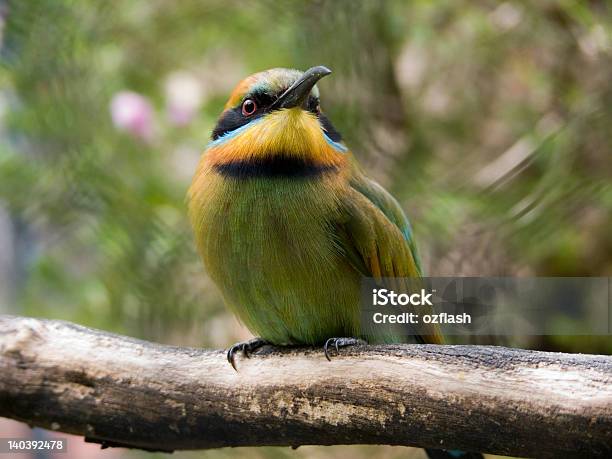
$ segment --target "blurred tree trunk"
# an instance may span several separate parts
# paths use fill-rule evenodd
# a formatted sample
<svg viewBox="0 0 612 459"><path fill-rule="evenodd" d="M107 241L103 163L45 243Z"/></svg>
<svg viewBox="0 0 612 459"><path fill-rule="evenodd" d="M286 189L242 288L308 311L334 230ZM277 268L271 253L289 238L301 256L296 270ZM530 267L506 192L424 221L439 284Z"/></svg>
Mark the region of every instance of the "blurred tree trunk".
<svg viewBox="0 0 612 459"><path fill-rule="evenodd" d="M394 65L402 38L397 29L392 2L356 1L345 0L339 1L324 0L305 3L303 13L296 16L298 28L297 39L298 54L305 68L318 64L328 65L334 72L334 77L322 85L328 85L323 95L323 111L328 110L331 118L368 171L372 171L375 178L388 187L393 177L394 164L410 152L410 145L407 130L408 121L401 94L396 80Z"/></svg>

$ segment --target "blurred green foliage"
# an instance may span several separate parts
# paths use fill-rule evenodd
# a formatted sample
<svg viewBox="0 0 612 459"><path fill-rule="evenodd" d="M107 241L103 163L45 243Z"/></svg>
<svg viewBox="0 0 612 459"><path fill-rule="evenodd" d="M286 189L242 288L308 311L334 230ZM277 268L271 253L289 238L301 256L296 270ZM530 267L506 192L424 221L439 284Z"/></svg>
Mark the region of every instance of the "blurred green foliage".
<svg viewBox="0 0 612 459"><path fill-rule="evenodd" d="M134 335L180 344L223 346L244 334L223 309L219 296L205 276L196 255L185 211L184 196L199 155L232 86L249 73L277 66L302 68L324 63L335 73L321 83L322 105L370 173L398 197L409 212L430 274L473 275L612 276L612 83L612 10L608 1L455 1L312 1L144 0L111 2L55 0L0 2L3 20L0 77L0 208L9 217L2 234L12 250L3 310L64 319ZM138 93L153 106L149 136L139 136L117 127L111 119L111 100L123 90ZM197 84L199 102L195 116L183 123L172 122L172 80L177 74ZM611 351L608 337L579 340L568 338L542 344L572 350Z"/></svg>

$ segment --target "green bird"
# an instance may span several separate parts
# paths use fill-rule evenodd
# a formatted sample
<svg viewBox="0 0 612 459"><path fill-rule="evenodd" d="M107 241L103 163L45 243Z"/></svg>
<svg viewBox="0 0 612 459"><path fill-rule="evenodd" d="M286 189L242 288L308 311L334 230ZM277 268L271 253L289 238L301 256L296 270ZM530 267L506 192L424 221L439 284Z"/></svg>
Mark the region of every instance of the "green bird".
<svg viewBox="0 0 612 459"><path fill-rule="evenodd" d="M325 67L317 66L304 72L278 68L254 74L240 82L231 95L212 133L212 139L202 156L188 193L190 219L194 230L199 253L210 276L219 288L227 305L258 338L231 346L227 358L235 370L234 355L240 351L247 355L264 344L285 345L323 345L327 359L329 350L361 342L364 338L371 342L396 342L406 339L392 330L371 334L361 321L361 287L364 278L372 278L386 286L405 288L410 284L401 279L419 279L422 273L409 221L396 200L380 185L366 176L338 132L321 110L317 82L332 72ZM424 325L415 337L418 342L443 343L437 325ZM456 451L426 450L431 458L481 458L481 454Z"/></svg>
<svg viewBox="0 0 612 459"><path fill-rule="evenodd" d="M355 344L365 338L370 342L397 342L400 338L394 335L366 336L360 313L360 297L363 278L415 278L423 275L409 221L396 200L380 185L367 177L333 125L321 110L317 81L331 73L326 67L318 66L305 71L277 68L248 76L234 89L221 115L199 164L188 193L189 213L199 251L209 275L219 288L226 304L258 338L232 346L227 353L233 367L235 352L249 353L263 344L286 345L324 345L326 357L330 348ZM438 327L432 325L421 330L417 340L421 342L442 343Z"/></svg>

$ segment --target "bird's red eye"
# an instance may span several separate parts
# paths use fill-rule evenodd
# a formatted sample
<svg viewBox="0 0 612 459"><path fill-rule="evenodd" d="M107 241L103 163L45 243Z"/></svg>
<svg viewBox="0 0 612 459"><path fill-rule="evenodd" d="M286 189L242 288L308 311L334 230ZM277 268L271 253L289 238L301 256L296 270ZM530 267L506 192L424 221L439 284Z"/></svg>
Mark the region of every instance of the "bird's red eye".
<svg viewBox="0 0 612 459"><path fill-rule="evenodd" d="M257 106L255 102L251 99L247 99L243 102L242 107L242 114L245 116L249 116L253 114L257 110Z"/></svg>

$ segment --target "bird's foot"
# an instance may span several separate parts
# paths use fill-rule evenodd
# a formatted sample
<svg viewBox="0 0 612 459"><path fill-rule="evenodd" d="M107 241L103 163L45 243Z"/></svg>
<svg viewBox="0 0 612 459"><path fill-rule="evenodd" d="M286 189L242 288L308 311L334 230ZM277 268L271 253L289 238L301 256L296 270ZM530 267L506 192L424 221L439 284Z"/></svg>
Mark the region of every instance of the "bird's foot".
<svg viewBox="0 0 612 459"><path fill-rule="evenodd" d="M248 358L250 358L250 354L259 348L270 343L263 339L258 337L244 342L237 343L232 346L228 349L227 356L228 361L237 372L235 364L235 355L237 352L241 352Z"/></svg>
<svg viewBox="0 0 612 459"><path fill-rule="evenodd" d="M334 337L327 340L324 345L324 354L328 361L332 361L331 360L329 353L330 346L336 349L336 353L339 353L339 349L343 347L351 346L361 344L367 344L367 342L361 339L352 337Z"/></svg>

